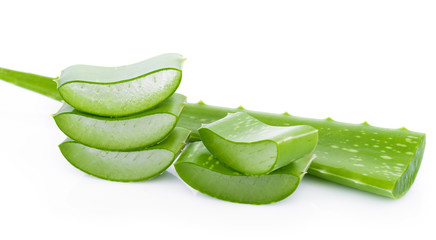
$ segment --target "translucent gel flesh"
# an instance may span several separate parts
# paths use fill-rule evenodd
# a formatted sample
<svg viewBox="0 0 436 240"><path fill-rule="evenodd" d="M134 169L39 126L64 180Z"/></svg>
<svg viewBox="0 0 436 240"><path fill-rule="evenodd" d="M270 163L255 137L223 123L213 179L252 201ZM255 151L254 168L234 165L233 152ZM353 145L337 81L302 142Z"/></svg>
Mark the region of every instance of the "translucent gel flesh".
<svg viewBox="0 0 436 240"><path fill-rule="evenodd" d="M123 116L144 111L158 104L170 96L179 85L181 77L181 72L177 70L168 69L170 70L161 70L139 78L124 82L107 84L100 84L84 82L70 82L60 87L59 91L66 102L81 111L102 116Z"/></svg>

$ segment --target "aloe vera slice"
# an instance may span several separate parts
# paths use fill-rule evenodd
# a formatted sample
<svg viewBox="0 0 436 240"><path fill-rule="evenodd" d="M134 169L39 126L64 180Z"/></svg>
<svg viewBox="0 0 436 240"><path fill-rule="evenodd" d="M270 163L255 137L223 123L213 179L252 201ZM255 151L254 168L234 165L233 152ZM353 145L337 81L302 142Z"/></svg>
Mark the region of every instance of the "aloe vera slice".
<svg viewBox="0 0 436 240"><path fill-rule="evenodd" d="M107 180L127 182L145 180L151 178L160 174L168 168L173 162L185 144L189 137L190 131L183 128L176 128L164 141L157 145L135 151L108 151L89 147L69 138L59 145L60 150L66 159L75 167L91 175Z"/></svg>
<svg viewBox="0 0 436 240"><path fill-rule="evenodd" d="M290 164L267 175L257 176L250 176L244 175L230 168L223 164L208 151L202 142L192 142L184 151L174 165L178 174L183 181L193 188L207 195L220 199L233 202L253 204L266 204L276 202L284 199L293 193L297 188L309 165L313 158L313 155L308 155L295 161Z"/></svg>
<svg viewBox="0 0 436 240"><path fill-rule="evenodd" d="M263 175L286 165L293 161L311 153L317 145L317 129L307 125L282 127L271 126L263 123L246 113L239 112L229 114L224 118L201 127L198 131L205 146L212 154L230 167L238 171L247 175Z"/></svg>
<svg viewBox="0 0 436 240"><path fill-rule="evenodd" d="M173 94L179 85L182 77L182 67L183 59L182 55L170 53L161 55L135 64L118 67L104 67L84 65L74 65L63 70L58 82L58 89L60 94L65 101L79 111L102 116L112 116L116 117L129 115L147 110L159 104Z"/></svg>
<svg viewBox="0 0 436 240"><path fill-rule="evenodd" d="M417 175L424 153L426 138L426 134L410 131L404 128L398 129L390 129L374 127L367 123L359 124L352 124L337 122L329 118L325 119L314 119L298 117L287 114L277 114L251 111L240 108L228 108L206 105L201 102L197 104L188 103L185 107L177 125L192 130L191 139L199 139L198 129L204 124L213 122L224 117L229 113L240 112L245 112L269 125L280 126L309 125L317 129L319 135L318 144L313 153L318 156L309 167L308 173L324 179L362 190L392 198L400 198L410 189Z"/></svg>
<svg viewBox="0 0 436 240"><path fill-rule="evenodd" d="M68 104L64 104L60 110L54 116L55 121L61 131L65 133L68 137L88 146L106 150L131 150L155 144L165 138L175 127L180 114L186 102L186 96L179 94L174 94L155 108L138 114L117 118L108 118L84 113L76 110Z"/></svg>

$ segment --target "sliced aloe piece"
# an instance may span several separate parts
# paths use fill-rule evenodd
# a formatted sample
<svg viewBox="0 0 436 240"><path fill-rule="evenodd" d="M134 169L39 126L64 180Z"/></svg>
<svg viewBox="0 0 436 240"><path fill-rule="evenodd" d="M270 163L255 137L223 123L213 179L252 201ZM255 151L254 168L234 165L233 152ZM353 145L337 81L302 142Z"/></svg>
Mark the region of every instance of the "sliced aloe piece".
<svg viewBox="0 0 436 240"><path fill-rule="evenodd" d="M181 55L172 53L161 55L135 64L118 67L104 67L84 65L74 65L63 70L58 82L58 89L61 96L68 104L81 111L102 116L124 116L147 110L159 104L175 92L181 81L183 57Z"/></svg>
<svg viewBox="0 0 436 240"><path fill-rule="evenodd" d="M315 128L306 125L281 127L267 125L246 113L238 112L240 113L232 113L217 121L204 125L199 129L199 133L202 140L207 149L217 158L232 168L247 175L263 175L289 164L293 161L311 153L316 148L318 136Z"/></svg>
<svg viewBox="0 0 436 240"><path fill-rule="evenodd" d="M55 121L59 128L63 132L69 137L85 145L106 150L131 150L155 144L167 136L175 127L179 116L186 102L186 96L179 94L174 94L169 98L155 108L141 113L119 118L106 118L84 113L76 110L68 104L64 104L60 110L54 116Z"/></svg>
<svg viewBox="0 0 436 240"><path fill-rule="evenodd" d="M183 128L176 128L164 141L157 145L136 151L108 151L89 147L69 138L59 145L60 150L66 159L75 167L91 175L107 180L127 182L134 181L141 181L151 178L160 174L170 166L186 143L189 137L190 131Z"/></svg>
<svg viewBox="0 0 436 240"><path fill-rule="evenodd" d="M181 179L193 188L207 195L220 199L233 202L253 204L266 204L276 202L284 199L290 195L296 190L310 163L315 156L309 155L295 161L290 164L267 175L259 176L246 176L228 167L212 155L201 142L193 142L183 152L175 164L175 168Z"/></svg>

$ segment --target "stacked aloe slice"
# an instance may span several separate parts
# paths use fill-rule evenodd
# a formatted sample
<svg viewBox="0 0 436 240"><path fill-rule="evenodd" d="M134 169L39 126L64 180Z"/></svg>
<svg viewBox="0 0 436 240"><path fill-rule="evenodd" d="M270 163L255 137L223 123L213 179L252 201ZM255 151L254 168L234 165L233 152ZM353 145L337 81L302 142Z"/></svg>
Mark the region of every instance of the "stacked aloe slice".
<svg viewBox="0 0 436 240"><path fill-rule="evenodd" d="M186 97L180 94L174 93L181 82L183 57L178 54L164 54L135 64L113 68L82 65L76 65L65 69L57 80L59 93L66 102L54 116L57 126L69 137L59 145L61 152L70 163L82 171L100 178L117 181L141 181L158 175L167 169L172 163L188 140L190 131L183 128L175 127L186 101Z"/></svg>
<svg viewBox="0 0 436 240"><path fill-rule="evenodd" d="M202 126L199 130L202 142L193 143L184 151L175 165L176 170L181 178L189 185L201 192L220 199L241 203L262 204L275 202L284 199L295 191L311 162L315 157L312 153L317 144L318 132L315 128L306 125L282 127L271 126L263 123L246 113L234 113L228 115L224 118L209 124Z"/></svg>

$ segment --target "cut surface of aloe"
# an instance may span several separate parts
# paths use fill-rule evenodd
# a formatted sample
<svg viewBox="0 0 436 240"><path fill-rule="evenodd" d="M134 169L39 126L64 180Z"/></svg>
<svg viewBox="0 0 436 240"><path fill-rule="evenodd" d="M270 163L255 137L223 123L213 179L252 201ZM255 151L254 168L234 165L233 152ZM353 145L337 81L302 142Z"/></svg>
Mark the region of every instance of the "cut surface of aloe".
<svg viewBox="0 0 436 240"><path fill-rule="evenodd" d="M184 59L181 55L172 53L160 55L138 63L119 67L104 67L84 65L74 65L63 70L58 81L58 90L63 99L69 104L80 111L102 116L124 116L144 111L157 105L174 93L180 83L182 75L182 64Z"/></svg>
<svg viewBox="0 0 436 240"><path fill-rule="evenodd" d="M404 128L396 129L390 129L371 126L367 123L359 124L353 124L337 122L329 118L325 119L315 119L292 116L288 114L279 114L251 111L240 108L227 108L207 105L203 103L192 104L188 103L185 107L177 125L192 130L192 139L199 138L198 129L204 124L213 122L224 117L229 113L240 112L245 112L269 125L280 126L309 125L317 129L319 135L318 144L314 151L316 158L308 169L308 173L330 181L388 197L399 198L405 194L411 187L417 175L424 153L426 138L426 134L410 131Z"/></svg>
<svg viewBox="0 0 436 240"><path fill-rule="evenodd" d="M65 158L75 167L89 174L103 179L115 181L140 181L148 179L158 175L167 169L172 163L188 140L190 131L183 128L176 128L164 141L157 145L135 151L108 151L89 147L70 139L66 140L58 146Z"/></svg>
<svg viewBox="0 0 436 240"><path fill-rule="evenodd" d="M288 165L266 175L258 176L248 176L238 172L226 166L211 154L201 142L192 142L182 153L174 165L177 172L181 179L190 186L198 191L213 197L224 200L233 202L253 204L266 204L276 202L284 199L290 195L296 190L310 163L314 155L308 155L291 163Z"/></svg>
<svg viewBox="0 0 436 240"><path fill-rule="evenodd" d="M240 112L229 114L220 120L204 125L198 130L202 141L208 150L217 158L232 168L247 175L263 175L286 165L293 161L311 153L316 147L318 135L316 129L310 126L305 125L280 127L267 125L246 113Z"/></svg>
<svg viewBox="0 0 436 240"><path fill-rule="evenodd" d="M172 96L153 109L143 112L125 117L115 118L108 118L84 113L76 110L67 104L64 104L60 110L54 116L55 121L61 131L65 133L68 137L88 146L108 150L131 150L155 144L167 136L175 127L180 114L186 102L186 96L179 94L173 94Z"/></svg>

